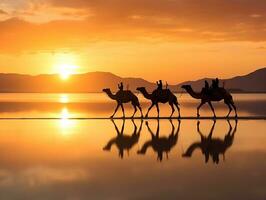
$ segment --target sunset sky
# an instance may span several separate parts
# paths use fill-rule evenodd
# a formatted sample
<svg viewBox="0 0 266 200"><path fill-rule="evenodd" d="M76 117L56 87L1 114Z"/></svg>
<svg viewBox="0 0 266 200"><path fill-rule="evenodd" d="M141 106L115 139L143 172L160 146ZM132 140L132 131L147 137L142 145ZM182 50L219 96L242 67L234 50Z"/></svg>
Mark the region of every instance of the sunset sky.
<svg viewBox="0 0 266 200"><path fill-rule="evenodd" d="M153 81L159 78L173 83L205 77L213 77L218 76L222 78L245 74L262 67L266 66L266 0L261 0L0 0L0 72L9 73L39 74L44 73L62 73L62 69L68 71L65 73L81 73L93 71L108 71L124 77L140 77Z"/></svg>

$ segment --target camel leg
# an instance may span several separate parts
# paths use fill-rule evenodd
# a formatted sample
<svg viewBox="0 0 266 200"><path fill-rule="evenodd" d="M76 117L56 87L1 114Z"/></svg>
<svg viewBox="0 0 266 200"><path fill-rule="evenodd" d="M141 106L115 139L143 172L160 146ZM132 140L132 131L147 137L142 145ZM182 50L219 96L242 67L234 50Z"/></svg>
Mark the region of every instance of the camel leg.
<svg viewBox="0 0 266 200"><path fill-rule="evenodd" d="M174 102L174 104L176 107L178 111L178 118L180 118L180 109L177 102Z"/></svg>
<svg viewBox="0 0 266 200"><path fill-rule="evenodd" d="M201 107L205 104L205 102L201 102L201 103L197 108L197 116L199 119L200 115L199 111Z"/></svg>
<svg viewBox="0 0 266 200"><path fill-rule="evenodd" d="M237 112L236 106L235 105L232 101L231 104L235 112L235 118L237 118L238 117Z"/></svg>
<svg viewBox="0 0 266 200"><path fill-rule="evenodd" d="M158 119L160 116L160 112L158 102L156 105L158 115L157 116Z"/></svg>
<svg viewBox="0 0 266 200"><path fill-rule="evenodd" d="M122 103L121 106L123 114L123 118L125 118L125 116L124 107Z"/></svg>
<svg viewBox="0 0 266 200"><path fill-rule="evenodd" d="M171 105L172 111L170 117L171 119L173 115L173 114L175 111L173 104L174 103L169 103L170 107Z"/></svg>
<svg viewBox="0 0 266 200"><path fill-rule="evenodd" d="M141 118L143 118L143 114L142 109L140 105L136 106L138 107L141 113Z"/></svg>
<svg viewBox="0 0 266 200"><path fill-rule="evenodd" d="M150 111L155 104L153 102L152 104L149 108L146 115L145 114L145 118L147 118Z"/></svg>
<svg viewBox="0 0 266 200"><path fill-rule="evenodd" d="M229 117L232 110L232 108L230 104L231 103L226 102L224 103L228 106L229 110L229 111L226 117L228 118Z"/></svg>
<svg viewBox="0 0 266 200"><path fill-rule="evenodd" d="M133 106L134 108L134 112L131 118L134 118L136 111L137 113L137 108L134 104Z"/></svg>
<svg viewBox="0 0 266 200"><path fill-rule="evenodd" d="M212 111L214 115L214 118L216 118L215 110L214 109L211 102L208 102L209 106L210 106Z"/></svg>
<svg viewBox="0 0 266 200"><path fill-rule="evenodd" d="M115 110L113 114L110 118L113 118L117 111L120 106L120 104L117 104L117 108L116 106Z"/></svg>

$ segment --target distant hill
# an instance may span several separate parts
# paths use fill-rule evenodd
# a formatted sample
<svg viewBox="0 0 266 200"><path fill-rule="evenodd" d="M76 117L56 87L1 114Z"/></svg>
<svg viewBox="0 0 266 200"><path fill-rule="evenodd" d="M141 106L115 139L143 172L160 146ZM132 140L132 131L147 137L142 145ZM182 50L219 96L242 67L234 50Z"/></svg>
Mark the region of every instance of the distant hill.
<svg viewBox="0 0 266 200"><path fill-rule="evenodd" d="M117 84L120 82L124 82L125 86L132 90L140 86L144 86L149 90L153 90L156 86L156 84L147 81L141 78L124 78L120 77L108 72L89 72L91 73L78 74L71 76L69 81L63 81L55 74L52 75L48 74L33 76L29 75L13 74L0 74L0 93L27 93L25 92L33 93L78 93L97 92L101 92L103 88L107 87L113 90L117 90ZM224 82L226 88L234 92L266 92L266 68L262 68L251 73L243 76L238 76L233 78L221 80L222 84ZM176 91L180 90L181 85L186 84L191 84L196 90L200 90L203 85L205 80L211 81L211 79L208 78L195 81L191 81L185 82L175 85L169 85L169 88L176 92Z"/></svg>
<svg viewBox="0 0 266 200"><path fill-rule="evenodd" d="M101 92L103 88L109 87L113 90L117 89L117 84L123 81L126 88L130 86L130 89L134 90L135 88L143 85L150 89L154 88L155 84L149 82L143 79L139 78L124 78L120 77L108 72L91 72L89 73L72 75L69 80L65 81L61 80L57 74L49 75L41 75L33 76L29 75L13 74L0 74L0 92L3 93L49 93L78 93L97 92Z"/></svg>
<svg viewBox="0 0 266 200"><path fill-rule="evenodd" d="M225 88L226 88L232 92L266 92L266 68L262 68L246 75L241 76L237 76L229 79L221 79L221 85L223 85L224 83ZM178 84L176 87L180 88L180 86L184 84L188 84L192 85L193 88L198 91L201 90L205 80L209 81L210 84L212 79L208 78L204 78L196 81L189 81Z"/></svg>

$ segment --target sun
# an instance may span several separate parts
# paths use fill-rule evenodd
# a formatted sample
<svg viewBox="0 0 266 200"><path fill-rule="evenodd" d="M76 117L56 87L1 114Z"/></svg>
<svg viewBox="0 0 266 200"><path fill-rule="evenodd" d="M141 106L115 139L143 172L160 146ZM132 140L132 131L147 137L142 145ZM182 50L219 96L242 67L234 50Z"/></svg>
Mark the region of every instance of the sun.
<svg viewBox="0 0 266 200"><path fill-rule="evenodd" d="M78 66L76 66L69 64L61 64L58 66L59 72L58 72L59 74L61 79L64 80L70 79L69 78L70 76L74 74L77 67Z"/></svg>
<svg viewBox="0 0 266 200"><path fill-rule="evenodd" d="M77 73L79 69L78 62L78 58L75 54L67 53L58 53L54 55L53 60L53 68L55 73L57 73L60 78L65 81L66 80L68 80L72 75Z"/></svg>

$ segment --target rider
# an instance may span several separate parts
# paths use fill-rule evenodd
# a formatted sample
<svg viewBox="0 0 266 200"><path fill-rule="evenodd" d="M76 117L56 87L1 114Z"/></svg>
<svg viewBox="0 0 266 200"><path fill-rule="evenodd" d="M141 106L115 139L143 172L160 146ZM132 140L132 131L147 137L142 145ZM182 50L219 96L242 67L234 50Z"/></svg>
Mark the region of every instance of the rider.
<svg viewBox="0 0 266 200"><path fill-rule="evenodd" d="M209 84L205 79L205 85L202 89L202 93L207 94L208 94L210 89Z"/></svg>
<svg viewBox="0 0 266 200"><path fill-rule="evenodd" d="M119 91L123 91L124 87L123 82L119 83L121 84L118 84Z"/></svg>
<svg viewBox="0 0 266 200"><path fill-rule="evenodd" d="M157 81L157 89L160 91L162 91L163 87L162 80L158 80L160 81Z"/></svg>
<svg viewBox="0 0 266 200"><path fill-rule="evenodd" d="M212 79L212 84L211 88L214 89L218 89L219 87L219 79L217 78L213 80Z"/></svg>
<svg viewBox="0 0 266 200"><path fill-rule="evenodd" d="M217 78L212 80L212 84L209 91L212 93L217 91L219 88L219 79Z"/></svg>

